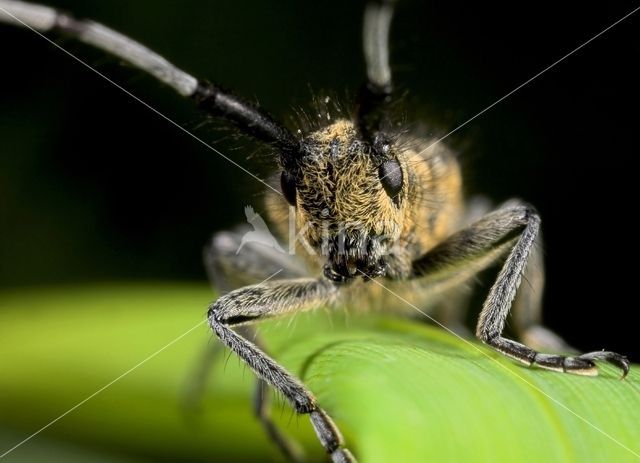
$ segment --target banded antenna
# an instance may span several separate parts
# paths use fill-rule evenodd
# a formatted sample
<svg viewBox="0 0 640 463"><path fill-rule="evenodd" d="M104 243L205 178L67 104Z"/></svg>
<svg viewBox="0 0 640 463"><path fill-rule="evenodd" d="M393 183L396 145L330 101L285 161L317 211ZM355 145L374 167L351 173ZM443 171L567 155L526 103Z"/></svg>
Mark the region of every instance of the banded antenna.
<svg viewBox="0 0 640 463"><path fill-rule="evenodd" d="M178 94L194 99L200 109L212 115L231 121L243 132L263 142L269 143L279 150L281 163L285 166L292 165L300 152L299 142L288 129L276 121L264 111L217 85L196 78L175 66L164 58L138 42L110 28L90 20L79 19L50 7L16 0L0 0L0 21L27 28L42 33L50 32L63 34L107 52L146 72L175 90Z"/></svg>
<svg viewBox="0 0 640 463"><path fill-rule="evenodd" d="M391 70L389 62L389 35L395 0L379 0L367 4L364 15L363 24L363 47L367 79L366 83L362 86L358 97L356 113L358 128L363 138L370 143L377 150L388 141L388 135L384 134L384 125L387 121L393 89Z"/></svg>

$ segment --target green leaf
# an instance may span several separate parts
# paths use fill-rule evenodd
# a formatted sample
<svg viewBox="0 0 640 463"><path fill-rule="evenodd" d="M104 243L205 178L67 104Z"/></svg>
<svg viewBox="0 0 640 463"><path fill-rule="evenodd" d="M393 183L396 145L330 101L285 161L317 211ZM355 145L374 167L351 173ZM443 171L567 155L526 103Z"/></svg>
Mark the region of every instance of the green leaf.
<svg viewBox="0 0 640 463"><path fill-rule="evenodd" d="M113 462L152 461L272 461L282 459L251 415L252 373L233 356L217 360L200 412L188 412L182 404L187 384L207 344L217 342L204 322L207 305L214 297L205 286L158 283L139 285L107 285L78 288L36 288L0 292L0 455L68 410L72 410L6 456L3 462L66 460ZM320 310L260 325L260 330L275 358L301 377L340 426L349 445L363 463L400 461L405 462L601 461L614 462L640 460L640 370L634 365L626 380L619 381L619 372L603 364L598 378L581 377L522 367L476 343L460 340L439 329L407 320ZM280 426L301 441L311 461L326 461L305 417L298 417L279 399L272 409Z"/></svg>

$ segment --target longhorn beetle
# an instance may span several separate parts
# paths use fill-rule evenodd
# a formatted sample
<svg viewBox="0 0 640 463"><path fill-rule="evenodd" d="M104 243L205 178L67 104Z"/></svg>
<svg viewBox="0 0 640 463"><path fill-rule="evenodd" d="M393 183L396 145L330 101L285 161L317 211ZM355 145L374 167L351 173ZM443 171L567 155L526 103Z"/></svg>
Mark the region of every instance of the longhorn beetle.
<svg viewBox="0 0 640 463"><path fill-rule="evenodd" d="M151 74L183 96L192 99L202 111L229 122L243 132L268 146L278 157L278 188L266 190L266 203L270 218L281 234L287 234L288 214L293 214L300 243L296 257L248 244L239 255L243 236L235 231L216 234L205 255L211 276L226 293L208 307L208 323L221 342L242 359L260 378L257 410L270 435L285 453L296 458L288 439L275 428L261 397L268 384L282 394L299 414L308 414L319 440L334 462L355 462L334 423L304 384L269 357L254 333L249 337L251 322L355 299L359 304L386 309L395 303L386 288L422 305L451 302L451 292L500 259L505 259L484 303L477 326L476 337L499 352L526 365L581 375L597 375L595 361L604 360L620 368L625 376L630 368L627 358L606 350L573 356L545 354L501 335L512 306L520 338L543 348L566 348L561 339L540 325L541 259L537 245L540 218L532 205L514 199L490 212L464 202L460 169L454 153L436 140L398 128L392 108L396 98L389 62L388 38L395 1L389 0L370 1L365 8L363 32L366 79L357 96L351 116L330 117L330 108L318 105L328 116L323 124L308 119L296 135L261 109L221 86L189 75L142 45L98 23L79 19L48 7L14 0L0 0L0 20L39 31L70 36L114 55ZM244 271L249 281L273 268L281 268L277 279L233 289L231 281ZM531 284L519 286L524 277Z"/></svg>

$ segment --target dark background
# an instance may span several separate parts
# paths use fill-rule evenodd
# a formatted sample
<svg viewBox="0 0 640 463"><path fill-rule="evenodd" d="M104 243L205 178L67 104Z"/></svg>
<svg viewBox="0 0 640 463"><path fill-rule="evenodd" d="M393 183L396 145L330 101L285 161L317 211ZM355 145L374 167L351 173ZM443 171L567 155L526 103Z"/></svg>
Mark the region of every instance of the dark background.
<svg viewBox="0 0 640 463"><path fill-rule="evenodd" d="M245 204L260 205L261 184L30 31L0 27L3 54L0 78L0 287L110 280L205 279L200 257L202 246L212 232L244 221ZM545 315L548 324L581 350L611 349L640 360L634 320L638 307L636 285L637 240L635 227L637 171L630 163L638 153L636 137L640 51L640 15L639 11L446 139L460 154L466 173L468 194L483 193L497 202L516 196L537 205L543 219L548 280ZM50 3L104 23L143 42L192 74L215 80L260 103L276 117L290 123L293 106L306 106L312 94L330 90L340 95L353 94L363 78L360 38L362 2L238 1L229 2L59 1ZM400 2L392 31L394 80L408 95L405 101L407 120L430 120L441 134L459 125L637 7L631 3L611 2L590 6L557 2L502 6L480 3L406 1ZM85 46L58 37L57 42L190 131L252 171L266 177L271 167L259 159L246 159L258 147L249 140L234 138L217 124L207 123L192 105L152 79Z"/></svg>

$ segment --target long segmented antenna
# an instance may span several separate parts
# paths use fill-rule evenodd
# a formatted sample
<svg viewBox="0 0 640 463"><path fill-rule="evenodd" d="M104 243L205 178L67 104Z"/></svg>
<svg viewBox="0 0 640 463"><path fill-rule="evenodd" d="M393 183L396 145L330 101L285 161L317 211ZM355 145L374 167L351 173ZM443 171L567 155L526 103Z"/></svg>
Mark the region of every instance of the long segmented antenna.
<svg viewBox="0 0 640 463"><path fill-rule="evenodd" d="M299 152L299 143L292 133L260 109L214 84L199 80L176 67L164 58L143 45L124 35L103 25L90 20L80 20L48 6L28 3L16 0L0 0L0 21L32 29L41 33L51 32L64 34L109 53L148 73L173 89L182 96L194 99L201 110L235 123L241 131L261 141L272 144L280 151L282 164L286 166L294 162Z"/></svg>
<svg viewBox="0 0 640 463"><path fill-rule="evenodd" d="M367 4L365 11L363 25L363 46L368 80L370 85L374 87L379 93L390 93L392 89L391 71L389 61L389 36L390 28L393 12L393 1L386 0Z"/></svg>
<svg viewBox="0 0 640 463"><path fill-rule="evenodd" d="M365 9L363 24L363 47L366 69L367 81L361 89L358 98L357 123L363 138L375 145L385 122L393 89L391 71L389 60L389 34L395 0L378 0L369 2Z"/></svg>

